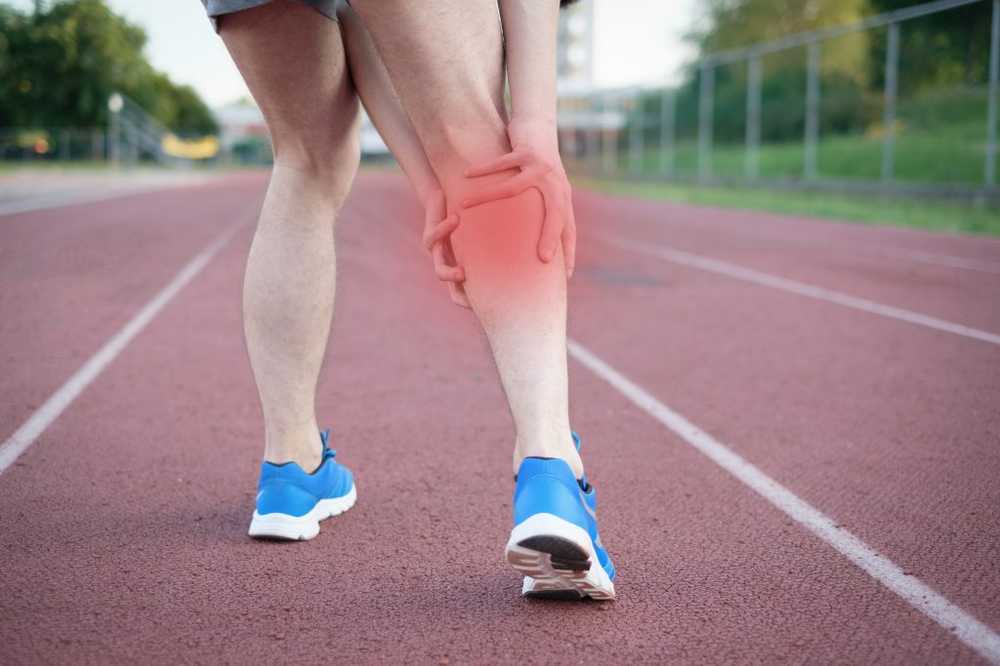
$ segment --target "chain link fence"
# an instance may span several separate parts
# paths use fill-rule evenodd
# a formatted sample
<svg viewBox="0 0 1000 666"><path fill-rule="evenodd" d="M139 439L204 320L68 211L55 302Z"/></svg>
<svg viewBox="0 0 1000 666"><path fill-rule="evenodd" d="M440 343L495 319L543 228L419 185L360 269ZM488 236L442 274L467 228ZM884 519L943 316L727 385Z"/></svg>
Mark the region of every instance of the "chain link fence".
<svg viewBox="0 0 1000 666"><path fill-rule="evenodd" d="M597 91L560 97L560 143L568 169L583 175L714 184L768 185L778 187L921 194L1000 200L996 174L1000 22L1000 0L942 0L870 17L854 24L828 28L704 57L694 64L685 83L674 87L656 86ZM964 61L929 81L927 75L942 44L943 26L959 25L966 38Z"/></svg>

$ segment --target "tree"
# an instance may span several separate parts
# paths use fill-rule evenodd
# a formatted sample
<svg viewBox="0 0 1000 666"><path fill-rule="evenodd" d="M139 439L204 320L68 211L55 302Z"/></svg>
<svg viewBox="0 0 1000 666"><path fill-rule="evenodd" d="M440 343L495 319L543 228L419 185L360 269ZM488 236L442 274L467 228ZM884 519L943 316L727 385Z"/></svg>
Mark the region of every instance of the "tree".
<svg viewBox="0 0 1000 666"><path fill-rule="evenodd" d="M107 100L116 89L133 98L164 125L181 132L215 133L218 129L212 114L192 89L175 84L149 64L143 52L147 37L142 29L113 13L102 0L67 0L28 14L0 5L0 126L52 127L73 126L81 127L102 126L107 122Z"/></svg>
<svg viewBox="0 0 1000 666"><path fill-rule="evenodd" d="M900 23L901 47L899 82L901 92L918 92L925 88L982 83L987 79L992 9L992 3L983 1ZM872 42L871 51L872 81L879 86L883 84L886 47L885 31L881 31ZM879 13L893 11L919 4L924 0L870 0L873 10Z"/></svg>
<svg viewBox="0 0 1000 666"><path fill-rule="evenodd" d="M815 30L857 21L868 12L867 0L706 0L704 6L704 28L689 35L702 54L746 47L761 42L771 41L796 33ZM823 73L836 73L863 83L867 73L868 42L865 33L855 33L823 44L821 61ZM767 56L764 63L766 68L779 69L804 66L804 49L793 49Z"/></svg>

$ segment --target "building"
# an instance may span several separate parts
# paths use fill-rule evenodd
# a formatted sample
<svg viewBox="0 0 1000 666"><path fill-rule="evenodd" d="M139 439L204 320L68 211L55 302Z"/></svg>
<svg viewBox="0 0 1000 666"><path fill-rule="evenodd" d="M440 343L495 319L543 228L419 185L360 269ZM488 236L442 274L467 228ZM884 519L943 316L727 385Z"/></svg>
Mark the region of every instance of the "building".
<svg viewBox="0 0 1000 666"><path fill-rule="evenodd" d="M560 12L557 51L557 86L559 97L558 121L561 151L566 158L582 157L586 152L593 152L597 147L616 143L627 119L623 109L595 107L593 95L596 90L595 79L595 66L596 0L581 0Z"/></svg>
<svg viewBox="0 0 1000 666"><path fill-rule="evenodd" d="M589 88L593 85L594 75L594 43L595 15L594 0L583 0L561 11L558 32L557 59L557 84L561 90L568 88Z"/></svg>

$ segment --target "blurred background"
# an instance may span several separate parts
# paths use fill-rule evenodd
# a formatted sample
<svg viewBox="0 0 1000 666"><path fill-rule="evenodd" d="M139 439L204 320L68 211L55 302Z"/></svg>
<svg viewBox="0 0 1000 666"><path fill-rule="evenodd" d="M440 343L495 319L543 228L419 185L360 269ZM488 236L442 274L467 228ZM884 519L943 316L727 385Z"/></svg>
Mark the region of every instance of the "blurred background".
<svg viewBox="0 0 1000 666"><path fill-rule="evenodd" d="M583 0L562 13L559 54L560 138L567 166L582 185L726 206L735 197L741 206L956 230L996 232L997 3L993 0L717 0L662 2L635 0ZM56 168L129 170L138 167L191 170L267 165L271 157L266 125L198 1L162 3L143 0L1 0L0 9L0 170ZM376 130L365 121L361 144L366 162L392 161ZM931 213L905 204L932 200Z"/></svg>

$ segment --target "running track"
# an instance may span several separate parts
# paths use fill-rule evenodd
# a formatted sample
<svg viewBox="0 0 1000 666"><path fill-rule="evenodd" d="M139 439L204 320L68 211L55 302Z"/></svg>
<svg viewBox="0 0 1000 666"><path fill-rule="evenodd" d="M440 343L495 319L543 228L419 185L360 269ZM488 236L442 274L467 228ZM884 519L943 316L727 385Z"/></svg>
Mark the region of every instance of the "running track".
<svg viewBox="0 0 1000 666"><path fill-rule="evenodd" d="M573 423L584 436L585 459L602 496L602 533L620 568L615 604L562 604L520 600L520 581L500 563L509 524L511 426L484 342L469 314L450 305L419 246L420 213L399 176L363 172L338 227L338 313L317 405L343 460L358 474L359 504L307 544L262 544L246 538L260 451L261 422L242 342L239 307L242 266L265 183L260 173L235 174L207 183L0 216L0 570L0 659L1 663L476 662L1000 663L1000 241L577 194L581 262L571 290Z"/></svg>

